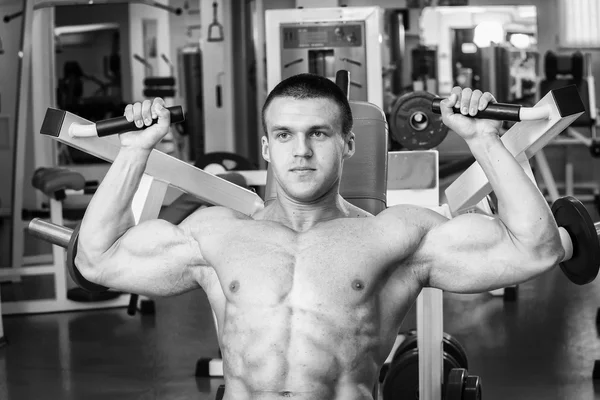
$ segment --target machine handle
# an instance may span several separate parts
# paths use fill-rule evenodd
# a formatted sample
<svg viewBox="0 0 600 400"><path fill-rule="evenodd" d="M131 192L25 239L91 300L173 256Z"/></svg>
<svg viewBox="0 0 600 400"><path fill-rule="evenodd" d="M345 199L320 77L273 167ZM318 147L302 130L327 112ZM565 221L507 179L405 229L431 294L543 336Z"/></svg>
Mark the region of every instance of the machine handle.
<svg viewBox="0 0 600 400"><path fill-rule="evenodd" d="M518 122L522 120L520 113L522 106L518 105L499 103L491 103L483 110L478 111L474 118L493 119L495 120L512 121ZM435 98L432 102L431 108L433 113L441 114L441 109L440 104L443 99L441 98Z"/></svg>
<svg viewBox="0 0 600 400"><path fill-rule="evenodd" d="M145 129L148 126L137 127L133 121L129 122L124 116L99 121L94 124L83 124L73 123L69 128L69 134L73 137L100 137L123 133L125 132ZM185 120L182 106L173 106L166 108L170 111L171 119L171 123L179 123ZM152 125L157 123L159 119L154 119Z"/></svg>
<svg viewBox="0 0 600 400"><path fill-rule="evenodd" d="M342 90L348 99L349 99L350 93L350 75L349 71L345 70L338 70L336 74L336 77L335 82Z"/></svg>
<svg viewBox="0 0 600 400"><path fill-rule="evenodd" d="M133 121L129 122L124 116L104 120L96 122L96 128L99 137L122 133L129 131L145 129L148 126L145 126L138 128ZM171 119L171 123L176 123L183 122L185 119L182 107L180 106L173 106L166 108L170 111ZM154 119L152 125L157 123L159 119Z"/></svg>
<svg viewBox="0 0 600 400"><path fill-rule="evenodd" d="M530 121L541 120L550 118L551 108L547 105L543 105L536 107L523 107L519 105L500 103L490 103L484 110L478 111L476 115L472 118L480 118L507 121L513 121L517 122L524 121ZM431 108L433 113L441 114L440 102L444 99L440 98L435 98L432 102Z"/></svg>

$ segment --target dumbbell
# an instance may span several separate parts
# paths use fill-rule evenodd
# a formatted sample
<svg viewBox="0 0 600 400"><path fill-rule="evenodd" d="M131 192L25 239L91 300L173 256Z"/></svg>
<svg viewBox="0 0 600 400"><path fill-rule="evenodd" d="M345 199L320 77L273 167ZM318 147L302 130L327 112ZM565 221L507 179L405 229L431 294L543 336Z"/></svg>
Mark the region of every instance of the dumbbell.
<svg viewBox="0 0 600 400"><path fill-rule="evenodd" d="M107 287L90 282L81 275L75 264L75 259L77 251L77 246L80 224L77 225L75 229L72 229L48 222L38 218L34 218L27 224L26 231L30 234L43 240L67 249L67 269L74 282L80 287L86 291L92 293L101 293L107 291Z"/></svg>

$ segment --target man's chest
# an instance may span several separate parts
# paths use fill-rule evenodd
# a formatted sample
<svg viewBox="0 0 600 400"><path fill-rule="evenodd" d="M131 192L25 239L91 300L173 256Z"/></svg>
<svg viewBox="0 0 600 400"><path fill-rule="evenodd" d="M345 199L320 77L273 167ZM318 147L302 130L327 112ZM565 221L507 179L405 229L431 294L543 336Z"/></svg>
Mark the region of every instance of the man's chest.
<svg viewBox="0 0 600 400"><path fill-rule="evenodd" d="M368 232L369 228L364 226L356 227L349 223L341 228L327 227L300 234L287 229L271 226L267 229L241 229L227 235L226 239L213 240L207 258L218 277L224 293L229 300L247 303L274 304L285 302L292 304L330 303L344 299L348 302L361 302L377 285L390 261L390 255L381 249L373 238L374 232Z"/></svg>

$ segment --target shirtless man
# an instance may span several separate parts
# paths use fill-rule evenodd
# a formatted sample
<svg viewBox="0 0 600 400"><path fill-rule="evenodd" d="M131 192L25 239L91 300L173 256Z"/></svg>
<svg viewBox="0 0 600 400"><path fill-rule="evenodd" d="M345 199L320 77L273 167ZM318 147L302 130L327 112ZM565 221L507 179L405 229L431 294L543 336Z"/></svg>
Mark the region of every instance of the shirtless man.
<svg viewBox="0 0 600 400"><path fill-rule="evenodd" d="M346 202L338 193L343 162L355 152L351 112L344 94L332 81L313 75L301 75L284 80L270 94L262 111L266 134L262 139L262 155L272 168L278 199L251 217L223 207L201 208L177 226L163 220L150 220L136 226L129 206L151 150L169 130L169 115L160 99L126 106L126 119L149 126L151 117L158 117L158 123L144 130L120 135L121 150L92 200L82 221L76 263L87 280L119 290L150 296L173 296L199 287L205 290L217 318L219 339L223 357L227 400L293 398L317 400L369 400L380 368L390 352L402 320L423 287L434 287L457 293L481 292L525 282L555 267L564 254L554 218L544 198L498 138L499 122L473 119L452 111L460 103L462 114L473 114L494 99L491 94L457 88L442 104L443 122L463 137L484 170L498 198L498 218L469 214L450 219L415 205L398 205L372 216Z"/></svg>

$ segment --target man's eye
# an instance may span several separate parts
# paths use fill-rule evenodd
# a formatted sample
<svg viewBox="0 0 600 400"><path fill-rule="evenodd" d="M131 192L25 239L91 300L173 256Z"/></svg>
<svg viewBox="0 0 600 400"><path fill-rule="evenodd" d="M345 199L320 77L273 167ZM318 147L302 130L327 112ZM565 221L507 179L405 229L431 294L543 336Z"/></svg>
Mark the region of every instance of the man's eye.
<svg viewBox="0 0 600 400"><path fill-rule="evenodd" d="M289 133L282 132L282 133L277 134L277 137L282 139L286 139L289 135Z"/></svg>
<svg viewBox="0 0 600 400"><path fill-rule="evenodd" d="M312 135L316 137L320 137L324 135L324 133L320 131L314 131L313 130Z"/></svg>

